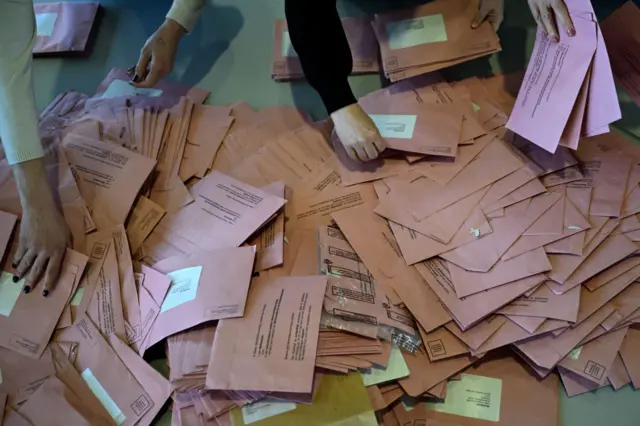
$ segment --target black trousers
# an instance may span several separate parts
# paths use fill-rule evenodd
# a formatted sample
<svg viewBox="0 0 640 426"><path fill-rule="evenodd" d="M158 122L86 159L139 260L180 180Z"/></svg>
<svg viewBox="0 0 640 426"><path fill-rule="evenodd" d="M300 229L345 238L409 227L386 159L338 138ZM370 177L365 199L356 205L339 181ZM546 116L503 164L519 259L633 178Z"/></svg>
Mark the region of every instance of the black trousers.
<svg viewBox="0 0 640 426"><path fill-rule="evenodd" d="M348 82L348 76L352 73L353 61L348 43L337 9L336 0L285 0L285 10L289 34L294 48L300 60L302 68L308 82L319 94L329 114L357 102Z"/></svg>

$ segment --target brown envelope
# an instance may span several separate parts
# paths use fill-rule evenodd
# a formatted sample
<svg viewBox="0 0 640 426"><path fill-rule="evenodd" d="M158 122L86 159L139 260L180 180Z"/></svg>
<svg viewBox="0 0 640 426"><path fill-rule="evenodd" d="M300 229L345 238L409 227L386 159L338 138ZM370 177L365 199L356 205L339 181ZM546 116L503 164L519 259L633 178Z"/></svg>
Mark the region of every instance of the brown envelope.
<svg viewBox="0 0 640 426"><path fill-rule="evenodd" d="M589 291L594 291L609 282L623 273L640 264L640 259L634 257L630 257L623 260L605 270L591 278L583 284Z"/></svg>
<svg viewBox="0 0 640 426"><path fill-rule="evenodd" d="M465 371L466 374L497 379L501 381L501 396L499 418L496 422L461 416L430 410L422 402L415 405L413 410L407 411L402 404L395 405L394 410L402 425L457 426L478 426L488 424L499 426L510 426L514 425L529 426L557 426L559 416L559 404L558 381L555 375L540 381L528 371L528 369L512 356L504 355L487 361L481 362Z"/></svg>
<svg viewBox="0 0 640 426"><path fill-rule="evenodd" d="M55 376L62 382L74 393L82 398L83 404L86 405L93 415L92 420L96 425L114 426L117 424L103 405L98 397L94 395L88 385L75 368L74 364L77 357L77 342L73 342L76 346L76 356L70 360L64 352L60 343L64 344L66 342L51 342L50 347L55 369Z"/></svg>
<svg viewBox="0 0 640 426"><path fill-rule="evenodd" d="M417 270L442 302L452 314L461 328L465 330L527 291L543 282L545 277L541 274L513 282L503 286L472 295L461 300L456 296L454 287L448 270L444 261L440 259L432 259L416 265Z"/></svg>
<svg viewBox="0 0 640 426"><path fill-rule="evenodd" d="M431 362L463 355L469 353L469 348L451 332L447 328L441 327L429 333L425 332L421 327L419 329L426 352Z"/></svg>
<svg viewBox="0 0 640 426"><path fill-rule="evenodd" d="M530 203L524 202L509 208L504 218L496 218L491 221L492 233L471 243L458 248L440 256L446 260L470 271L479 272L488 272L491 268L532 223L560 199L560 195L555 193L535 197Z"/></svg>
<svg viewBox="0 0 640 426"><path fill-rule="evenodd" d="M534 293L529 296L522 296L500 310L499 313L507 315L521 315L544 318L548 318L573 322L577 322L581 291L581 287L577 287L563 294L555 294L548 286L543 284Z"/></svg>
<svg viewBox="0 0 640 426"><path fill-rule="evenodd" d="M626 369L621 357L619 353L618 353L608 374L608 378L614 389L614 390L618 390L627 384L631 383L631 379Z"/></svg>
<svg viewBox="0 0 640 426"><path fill-rule="evenodd" d="M607 381L607 377L624 339L628 329L623 328L593 340L569 354L558 365L585 379L592 381L600 385L604 385Z"/></svg>
<svg viewBox="0 0 640 426"><path fill-rule="evenodd" d="M118 338L115 334L111 334L108 339L109 345L127 368L146 392L152 401L152 408L135 424L141 426L147 426L152 424L155 418L171 395L172 391L170 383L156 370Z"/></svg>
<svg viewBox="0 0 640 426"><path fill-rule="evenodd" d="M584 176L577 165L575 165L547 174L541 178L541 181L544 186L548 188L559 185L565 184L582 180Z"/></svg>
<svg viewBox="0 0 640 426"><path fill-rule="evenodd" d="M247 244L256 246L256 263L254 267L255 272L259 272L282 264L284 260L284 235L285 213L281 212L262 229L259 234ZM285 186L283 182L277 182L262 188L267 192L273 195L285 199Z"/></svg>
<svg viewBox="0 0 640 426"><path fill-rule="evenodd" d="M507 318L501 315L492 315L463 332L455 321L446 324L445 326L448 330L462 341L471 349L474 350L481 346L486 341L507 322Z"/></svg>
<svg viewBox="0 0 640 426"><path fill-rule="evenodd" d="M509 259L517 256L539 247L545 246L545 251L549 252L549 245L556 241L569 237L578 233L582 233L584 240L584 232L591 227L590 223L577 209L570 200L565 200L564 206L563 225L562 232L558 235L539 235L531 236L523 235L507 250L502 259ZM553 207L543 214L540 219L545 216L554 214ZM579 241L580 253L584 244Z"/></svg>
<svg viewBox="0 0 640 426"><path fill-rule="evenodd" d="M398 382L405 392L410 396L417 397L428 391L435 386L468 367L477 360L476 358L465 355L434 362L431 362L424 348L420 348L415 354L404 353L403 356L410 372L408 377L398 380Z"/></svg>
<svg viewBox="0 0 640 426"><path fill-rule="evenodd" d="M206 384L209 389L310 393L313 388L314 367L321 307L326 285L326 277L287 277L255 283L247 300L247 308L244 317L219 321L209 363Z"/></svg>
<svg viewBox="0 0 640 426"><path fill-rule="evenodd" d="M373 213L365 206L337 212L333 216L341 230L359 257L374 277L377 283L389 287L396 292L420 325L428 332L433 330L451 320L451 315L445 310L435 294L424 282L412 267L406 266L397 248L392 245L395 241L383 219Z"/></svg>
<svg viewBox="0 0 640 426"><path fill-rule="evenodd" d="M511 320L507 319L505 323L480 346L475 350L471 352L475 355L481 355L493 350L516 342L525 340L535 336L540 336L549 332L567 327L568 323L556 320L546 320L535 332L531 333L526 330Z"/></svg>
<svg viewBox="0 0 640 426"><path fill-rule="evenodd" d="M640 331L631 327L628 331L626 336L620 349L620 355L623 361L627 371L632 381L634 389L640 388L640 362L638 362L638 355L640 348Z"/></svg>
<svg viewBox="0 0 640 426"><path fill-rule="evenodd" d="M63 141L64 151L77 178L78 186L92 212L94 221L98 227L124 223L139 191L154 168L155 161L112 143L91 140L70 133Z"/></svg>
<svg viewBox="0 0 640 426"><path fill-rule="evenodd" d="M112 417L118 424L127 425L136 425L148 411L153 408L153 401L102 336L88 318L85 316L80 318L73 326L67 329L59 336L59 340L79 342L78 356L75 365L76 369L95 394L100 392L100 398L110 398L113 404L109 403ZM114 404L117 409L113 408Z"/></svg>
<svg viewBox="0 0 640 426"><path fill-rule="evenodd" d="M601 324L603 328L609 331L621 324L631 317L636 310L640 308L640 285L635 282L628 287L613 298L610 302L617 311Z"/></svg>
<svg viewBox="0 0 640 426"><path fill-rule="evenodd" d="M580 307L578 312L577 325L589 318L594 313L601 308L610 300L630 285L640 277L640 265L637 265L621 274L605 285L593 291L582 291L580 299Z"/></svg>
<svg viewBox="0 0 640 426"><path fill-rule="evenodd" d="M409 199L408 208L417 219L421 220L439 211L461 199L498 180L522 167L522 163L502 141L494 139L475 159L444 187L428 195Z"/></svg>
<svg viewBox="0 0 640 426"><path fill-rule="evenodd" d="M86 256L68 249L61 267L61 273L54 288L47 298L42 297L40 290L42 283L32 284L33 291L28 294L23 294L24 281L20 280L17 284L12 281L12 274L3 271L0 286L6 287L7 297L3 302L3 311L0 317L0 346L35 359L39 358L45 349L57 324L64 307L71 298L77 276L82 274L86 260ZM38 318L38 327L33 327L33 320L35 314Z"/></svg>
<svg viewBox="0 0 640 426"><path fill-rule="evenodd" d="M515 343L515 348L521 353L538 366L544 369L551 369L575 347L587 335L610 315L615 309L610 306L605 306L579 325L572 329L567 330L558 336L554 336L550 334L541 335L526 341Z"/></svg>
<svg viewBox="0 0 640 426"><path fill-rule="evenodd" d="M4 413L7 399L7 395L3 393L0 393L0 424L3 424Z"/></svg>
<svg viewBox="0 0 640 426"><path fill-rule="evenodd" d="M29 398L47 378L55 375L56 371L53 364L50 350L45 351L39 359L33 359L0 347L0 369L3 375L3 380L0 384L0 393L8 395L8 405L14 406L23 402Z"/></svg>
<svg viewBox="0 0 640 426"><path fill-rule="evenodd" d="M620 217L626 190L626 186L632 166L632 160L627 157L618 157L609 156L591 159L593 160L588 162L598 162L597 171L594 184L590 212L591 215L596 216L613 217L615 218Z"/></svg>
<svg viewBox="0 0 640 426"><path fill-rule="evenodd" d="M472 21L477 9L477 4L472 1L452 2L440 1L412 8L375 15L374 28L380 45L383 61L383 66L386 73L390 73L420 66L458 60L471 56L483 54L500 48L499 40L492 27L487 22L473 31L467 23ZM423 28L428 25L421 20L432 18L438 19L444 34L444 39L431 40L427 39L421 42L413 42L408 44L396 38L416 28Z"/></svg>
<svg viewBox="0 0 640 426"><path fill-rule="evenodd" d="M548 260L547 256L542 248L538 248L515 258L496 263L490 270L485 273L468 271L451 263L447 264L457 296L461 298L531 276L539 274L550 270L551 266Z"/></svg>
<svg viewBox="0 0 640 426"><path fill-rule="evenodd" d="M145 349L173 334L212 320L237 317L243 315L253 267L255 252L253 247L241 247L208 252L204 251L190 256L169 258L155 265L154 269L168 275L172 280L172 284L162 304L160 313L156 319L145 343Z"/></svg>
<svg viewBox="0 0 640 426"><path fill-rule="evenodd" d="M121 339L126 339L126 331L122 297L119 276L115 244L112 237L111 238L105 254L105 258L98 272L98 276L96 286L86 311L88 316L97 327L105 338L112 333L116 333ZM101 234L107 234L112 235L110 231L105 232L101 231Z"/></svg>
<svg viewBox="0 0 640 426"><path fill-rule="evenodd" d="M70 426L89 426L103 424L94 420L91 412L83 402L80 396L76 394L57 378L53 376L44 381L37 391L20 407L19 413L34 425L55 424L62 424Z"/></svg>
<svg viewBox="0 0 640 426"><path fill-rule="evenodd" d="M16 223L17 217L13 214L0 211L0 259L4 258L4 254L8 245Z"/></svg>
<svg viewBox="0 0 640 426"><path fill-rule="evenodd" d="M544 318L523 316L507 315L508 319L515 323L530 334L534 333L545 323L546 319Z"/></svg>
<svg viewBox="0 0 640 426"><path fill-rule="evenodd" d="M524 233L523 236L534 236L557 235L561 235L564 227L564 220L565 203L566 197L564 197L565 192L564 187L551 189L550 192L556 192L562 195L562 198L557 202L534 222Z"/></svg>
<svg viewBox="0 0 640 426"><path fill-rule="evenodd" d="M538 179L533 179L511 192L491 205L485 208L486 212L490 213L496 210L510 206L538 195L543 194L547 191Z"/></svg>

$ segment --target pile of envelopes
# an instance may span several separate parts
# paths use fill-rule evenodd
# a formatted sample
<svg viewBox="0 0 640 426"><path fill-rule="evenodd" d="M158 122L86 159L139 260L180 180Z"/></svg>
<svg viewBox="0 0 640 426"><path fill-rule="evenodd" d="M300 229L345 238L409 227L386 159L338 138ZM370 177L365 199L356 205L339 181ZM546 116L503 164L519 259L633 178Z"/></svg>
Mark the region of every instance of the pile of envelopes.
<svg viewBox="0 0 640 426"><path fill-rule="evenodd" d="M386 77L394 82L431 72L501 51L500 41L493 27L487 22L482 23L477 29L472 29L471 25L477 13L478 5L476 0L460 0L453 2L445 0L436 0L424 5L378 14L373 17L342 19L343 28L352 54L353 64L352 75L376 73L383 69ZM274 37L272 67L272 76L277 82L304 78L299 58L292 45L286 22L282 20L276 20L274 28Z"/></svg>
<svg viewBox="0 0 640 426"><path fill-rule="evenodd" d="M559 146L577 149L580 139L595 136L609 132L609 124L622 118L606 43L591 4L589 0L568 0L567 4L576 32L575 36L561 35L559 42L553 42L542 31L538 31L534 48L514 109L507 124L508 128L553 154ZM615 45L614 40L610 40L609 45Z"/></svg>
<svg viewBox="0 0 640 426"><path fill-rule="evenodd" d="M499 425L558 426L558 381L570 397L603 387L640 386L640 331L635 328L640 318L640 149L614 131L583 140L576 151L561 146L552 154L505 128L522 74L448 82L433 74L407 79L359 100L378 125L391 147L377 163L350 162L328 122L312 122L302 110L281 106L255 111L242 101L226 106L203 105L207 92L166 82L149 91L130 87L122 70L112 71L93 97L75 92L60 94L42 114L40 127L46 149L47 172L73 236L55 290L45 299L38 283L13 282L12 256L17 247L21 210L17 188L6 160L0 162L0 246L4 251L0 290L0 410L7 425L151 425L166 413L173 425L385 424Z"/></svg>

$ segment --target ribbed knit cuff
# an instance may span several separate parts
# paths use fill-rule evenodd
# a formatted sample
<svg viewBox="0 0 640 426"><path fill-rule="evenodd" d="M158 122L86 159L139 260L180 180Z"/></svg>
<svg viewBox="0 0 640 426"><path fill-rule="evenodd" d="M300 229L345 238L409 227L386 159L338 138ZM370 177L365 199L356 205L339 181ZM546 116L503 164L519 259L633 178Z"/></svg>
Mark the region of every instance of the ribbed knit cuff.
<svg viewBox="0 0 640 426"><path fill-rule="evenodd" d="M168 13L166 17L175 21L183 27L187 32L191 32L195 26L197 22L199 14L196 13L184 4L176 1L173 4Z"/></svg>
<svg viewBox="0 0 640 426"><path fill-rule="evenodd" d="M25 144L25 146L12 147L4 146L6 155L9 165L20 163L43 157L44 153L43 149L39 140L38 139L37 143Z"/></svg>

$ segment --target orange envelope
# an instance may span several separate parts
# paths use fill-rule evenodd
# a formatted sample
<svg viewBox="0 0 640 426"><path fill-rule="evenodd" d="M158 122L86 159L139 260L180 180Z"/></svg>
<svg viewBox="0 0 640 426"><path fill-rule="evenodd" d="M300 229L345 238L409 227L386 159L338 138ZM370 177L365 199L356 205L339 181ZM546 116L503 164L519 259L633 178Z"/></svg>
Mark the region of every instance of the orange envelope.
<svg viewBox="0 0 640 426"><path fill-rule="evenodd" d="M640 308L640 286L635 280L632 284L621 292L610 301L611 304L617 311L600 325L609 332L615 327L621 324L631 317L636 310Z"/></svg>
<svg viewBox="0 0 640 426"><path fill-rule="evenodd" d="M609 316L613 313L614 309L610 306L605 306L594 314L581 324L572 329L567 330L558 336L551 334L541 335L529 340L515 343L515 348L536 365L544 369L549 369L547 373L561 361L561 359L568 355L570 351L576 347L580 342L586 336Z"/></svg>
<svg viewBox="0 0 640 426"><path fill-rule="evenodd" d="M284 235L285 213L281 212L264 227L260 232L249 244L256 246L256 263L254 269L257 272L263 271L282 264L284 260ZM277 182L262 188L267 192L278 197L285 198L285 186L283 182Z"/></svg>
<svg viewBox="0 0 640 426"><path fill-rule="evenodd" d="M217 328L207 372L206 385L209 389L290 392L306 394L312 392L315 360L321 308L327 282L325 277L284 277L273 280L261 280L253 285L247 301L245 317L220 321Z"/></svg>
<svg viewBox="0 0 640 426"><path fill-rule="evenodd" d="M545 278L542 274L523 279L467 297L462 300L457 297L449 272L444 261L440 259L432 259L416 265L417 269L427 283L452 314L461 328L465 330L532 288L543 282Z"/></svg>
<svg viewBox="0 0 640 426"><path fill-rule="evenodd" d="M83 315L72 327L68 328L58 336L59 340L75 342L79 343L78 354L75 364L77 370L93 392L108 409L114 421L118 424L129 426L136 425L153 406L154 402L113 350L88 318Z"/></svg>
<svg viewBox="0 0 640 426"><path fill-rule="evenodd" d="M608 156L590 159L589 164L598 163L590 168L595 176L591 203L590 214L594 216L614 217L615 218L620 217L627 184L632 164L632 160L628 157Z"/></svg>
<svg viewBox="0 0 640 426"><path fill-rule="evenodd" d="M77 276L82 274L86 261L86 256L68 249L61 267L61 272L54 288L47 298L42 297L40 290L42 282L31 286L36 289L27 294L23 294L24 280L14 283L12 279L14 274L2 272L0 279L0 287L3 293L3 300L0 318L0 346L36 359L41 356L48 343L66 304L70 300ZM33 323L34 314L38 316L38 326L34 328Z"/></svg>
<svg viewBox="0 0 640 426"><path fill-rule="evenodd" d="M534 317L524 316L506 315L507 318L529 333L534 333L546 322L545 318Z"/></svg>
<svg viewBox="0 0 640 426"><path fill-rule="evenodd" d="M166 338L171 335L209 321L242 316L245 309L245 305L253 268L255 253L254 247L243 247L211 251L204 251L188 256L168 258L154 265L154 269L168 275L172 282L168 292L162 303L160 311L146 340L143 350Z"/></svg>
<svg viewBox="0 0 640 426"><path fill-rule="evenodd" d="M520 202L541 194L544 194L547 190L538 179L533 179L503 197L491 205L485 208L485 212L491 213L496 210L508 207Z"/></svg>
<svg viewBox="0 0 640 426"><path fill-rule="evenodd" d="M546 320L535 332L531 333L526 330L511 320L507 319L504 324L481 345L475 350L471 352L475 355L481 355L493 350L503 347L510 344L528 339L536 336L540 336L555 330L562 329L567 327L567 323L562 321L554 320Z"/></svg>
<svg viewBox="0 0 640 426"><path fill-rule="evenodd" d="M577 287L563 294L555 294L547 285L543 284L529 296L524 295L498 311L500 314L511 315L521 315L544 318L548 318L573 322L577 322L581 291L581 287Z"/></svg>
<svg viewBox="0 0 640 426"><path fill-rule="evenodd" d="M542 248L539 248L512 259L498 262L490 270L485 273L468 271L451 263L447 265L454 285L457 297L462 298L474 294L531 276L545 272L551 269L547 256Z"/></svg>
<svg viewBox="0 0 640 426"><path fill-rule="evenodd" d="M513 172L522 167L522 162L502 141L494 139L475 159L444 187L426 196L409 199L408 208L417 220L422 220L467 196Z"/></svg>
<svg viewBox="0 0 640 426"><path fill-rule="evenodd" d="M76 175L79 189L92 211L94 221L98 227L124 223L139 191L155 166L155 161L112 143L97 141L72 134L68 134L63 141L64 150L70 164Z"/></svg>
<svg viewBox="0 0 640 426"><path fill-rule="evenodd" d="M558 364L565 369L583 378L601 385L605 384L611 368L626 335L628 328L624 328L607 334L589 342L573 351Z"/></svg>
<svg viewBox="0 0 640 426"><path fill-rule="evenodd" d="M20 404L29 398L46 378L53 376L56 374L50 351L44 351L42 355L39 359L33 359L0 347L0 368L3 373L3 380L0 384L0 393L7 395L7 402L10 406Z"/></svg>
<svg viewBox="0 0 640 426"><path fill-rule="evenodd" d="M492 315L465 331L461 330L455 321L450 322L445 325L446 328L459 339L465 343L470 349L475 350L479 347L495 333L508 321L507 318L501 315Z"/></svg>
<svg viewBox="0 0 640 426"><path fill-rule="evenodd" d="M8 245L16 223L17 217L13 214L0 211L0 259L4 258L4 254Z"/></svg>
<svg viewBox="0 0 640 426"><path fill-rule="evenodd" d="M469 353L469 348L451 332L447 328L441 327L427 334L421 327L420 332L425 350L431 362L463 355Z"/></svg>
<svg viewBox="0 0 640 426"><path fill-rule="evenodd" d="M496 218L491 221L492 233L473 242L441 255L446 260L470 271L479 272L486 272L491 269L522 234L528 228L545 212L555 204L560 198L560 194L553 193L533 198L530 203L526 201L513 206L506 210L505 218Z"/></svg>

